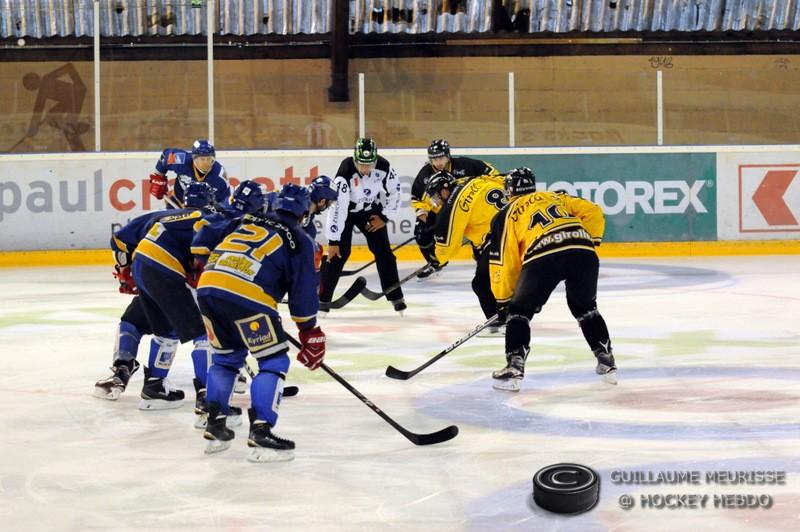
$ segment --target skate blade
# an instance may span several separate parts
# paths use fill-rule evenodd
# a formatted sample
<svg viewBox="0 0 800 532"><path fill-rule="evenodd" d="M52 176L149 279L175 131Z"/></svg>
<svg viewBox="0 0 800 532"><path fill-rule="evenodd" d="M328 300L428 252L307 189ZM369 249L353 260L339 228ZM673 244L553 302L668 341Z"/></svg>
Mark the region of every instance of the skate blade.
<svg viewBox="0 0 800 532"><path fill-rule="evenodd" d="M205 429L207 426L207 417L204 415L197 415L194 422L193 427L196 429Z"/></svg>
<svg viewBox="0 0 800 532"><path fill-rule="evenodd" d="M292 450L279 450L261 447L254 447L251 451L247 458L248 462L258 463L281 462L286 461L290 461L294 459L294 454Z"/></svg>
<svg viewBox="0 0 800 532"><path fill-rule="evenodd" d="M231 445L231 441L224 441L215 439L209 441L204 451L204 454L214 454L222 452L230 448Z"/></svg>
<svg viewBox="0 0 800 532"><path fill-rule="evenodd" d="M183 400L171 401L159 400L145 399L141 399L138 405L139 410L147 411L166 410L180 408L183 404Z"/></svg>
<svg viewBox="0 0 800 532"><path fill-rule="evenodd" d="M506 379L502 380L494 380L491 386L495 389L503 391L516 392L520 392L521 379Z"/></svg>
<svg viewBox="0 0 800 532"><path fill-rule="evenodd" d="M234 386L234 393L239 394L243 394L247 392L248 386L247 382L237 381Z"/></svg>
<svg viewBox="0 0 800 532"><path fill-rule="evenodd" d="M121 395L123 390L117 387L113 387L110 389L99 387L95 387L93 394L93 396L99 398L107 400L116 401Z"/></svg>
<svg viewBox="0 0 800 532"><path fill-rule="evenodd" d="M605 383L612 385L617 385L618 383L617 374L617 370L613 370L601 375L601 380Z"/></svg>
<svg viewBox="0 0 800 532"><path fill-rule="evenodd" d="M228 415L226 419L226 426L229 428L241 426L243 423L241 415Z"/></svg>

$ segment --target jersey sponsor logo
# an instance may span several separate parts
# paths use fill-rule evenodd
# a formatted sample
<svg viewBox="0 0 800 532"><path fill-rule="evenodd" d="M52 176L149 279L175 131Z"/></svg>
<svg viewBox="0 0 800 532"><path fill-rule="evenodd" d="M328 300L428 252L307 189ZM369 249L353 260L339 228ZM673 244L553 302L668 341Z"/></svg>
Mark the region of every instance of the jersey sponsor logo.
<svg viewBox="0 0 800 532"><path fill-rule="evenodd" d="M186 161L184 153L174 153L170 156L173 160L172 162L176 164L182 164Z"/></svg>
<svg viewBox="0 0 800 532"><path fill-rule="evenodd" d="M469 211L477 193L483 184L477 181L472 181L466 185L463 191L460 195L458 206L463 212L469 212Z"/></svg>
<svg viewBox="0 0 800 532"><path fill-rule="evenodd" d="M255 278L261 266L261 264L244 255L229 253L223 253L216 262L214 269L228 272L247 279L251 281Z"/></svg>
<svg viewBox="0 0 800 532"><path fill-rule="evenodd" d="M335 224L332 224L330 228L333 233L337 232L338 228L339 227Z"/></svg>
<svg viewBox="0 0 800 532"><path fill-rule="evenodd" d="M555 244L560 244L568 240L579 239L591 241L591 236L585 229L581 228L580 229L560 231L542 236L532 249L531 248L530 253L534 253L545 247Z"/></svg>
<svg viewBox="0 0 800 532"><path fill-rule="evenodd" d="M648 214L683 214L691 207L696 213L705 213L709 211L698 196L706 184L706 180L687 181L673 180L641 181L619 181L609 180L604 182L594 181L577 181L573 182L559 181L551 184L541 183L541 188L550 191L560 190L574 196L579 196L600 205L606 215L643 213ZM714 186L709 181L707 186Z"/></svg>

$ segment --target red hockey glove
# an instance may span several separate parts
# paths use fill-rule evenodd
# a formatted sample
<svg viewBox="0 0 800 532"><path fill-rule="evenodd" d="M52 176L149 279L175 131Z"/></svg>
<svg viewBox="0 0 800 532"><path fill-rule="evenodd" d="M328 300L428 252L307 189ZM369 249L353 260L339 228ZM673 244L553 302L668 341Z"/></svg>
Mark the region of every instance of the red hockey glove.
<svg viewBox="0 0 800 532"><path fill-rule="evenodd" d="M326 337L322 330L318 326L307 330L300 330L299 335L302 346L297 356L298 361L310 369L316 370L323 361L326 348Z"/></svg>
<svg viewBox="0 0 800 532"><path fill-rule="evenodd" d="M195 259L190 270L187 273L187 282L191 287L196 289L199 281L199 279L204 270L204 264L196 259Z"/></svg>
<svg viewBox="0 0 800 532"><path fill-rule="evenodd" d="M314 261L315 271L320 272L323 255L323 249L322 245L315 241L314 244L314 253L315 251Z"/></svg>
<svg viewBox="0 0 800 532"><path fill-rule="evenodd" d="M120 282L119 292L123 294L138 295L139 291L132 276L131 270L129 266L121 267L119 265L115 265L115 270L112 275Z"/></svg>
<svg viewBox="0 0 800 532"><path fill-rule="evenodd" d="M150 194L157 199L162 199L165 195L168 189L168 181L166 176L157 173L153 173L149 175L150 185Z"/></svg>

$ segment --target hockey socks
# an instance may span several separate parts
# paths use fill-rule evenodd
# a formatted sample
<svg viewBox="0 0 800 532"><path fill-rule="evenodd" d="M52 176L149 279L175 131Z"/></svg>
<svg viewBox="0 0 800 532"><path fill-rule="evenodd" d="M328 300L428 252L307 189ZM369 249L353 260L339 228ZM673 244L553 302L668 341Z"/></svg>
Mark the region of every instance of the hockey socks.
<svg viewBox="0 0 800 532"><path fill-rule="evenodd" d="M203 335L194 339L194 348L191 354L194 370L195 378L199 381L203 388L205 388L207 384L207 379L208 369L211 363L211 353L209 343L206 335Z"/></svg>
<svg viewBox="0 0 800 532"><path fill-rule="evenodd" d="M148 366L150 369L150 376L153 378L162 379L166 377L173 362L179 343L177 337L162 337L156 336L151 340L150 351L148 361Z"/></svg>
<svg viewBox="0 0 800 532"><path fill-rule="evenodd" d="M114 351L113 359L114 363L118 360L127 361L135 360L137 355L140 341L142 335L138 328L131 323L124 321L120 321L118 328Z"/></svg>

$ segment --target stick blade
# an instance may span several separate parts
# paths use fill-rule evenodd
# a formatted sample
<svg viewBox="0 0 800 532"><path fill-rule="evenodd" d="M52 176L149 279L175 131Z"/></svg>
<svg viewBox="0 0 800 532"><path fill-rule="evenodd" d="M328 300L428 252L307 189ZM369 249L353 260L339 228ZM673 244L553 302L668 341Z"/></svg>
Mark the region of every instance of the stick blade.
<svg viewBox="0 0 800 532"><path fill-rule="evenodd" d="M385 375L390 378L400 380L408 380L412 375L413 377L413 372L409 372L400 370L390 365L386 368Z"/></svg>
<svg viewBox="0 0 800 532"><path fill-rule="evenodd" d="M450 440L454 438L459 434L458 426L452 425L435 432L427 434L415 434L413 433L405 434L408 439L413 443L420 446L442 443Z"/></svg>
<svg viewBox="0 0 800 532"><path fill-rule="evenodd" d="M291 386L285 386L283 390L283 397L290 397L298 395L299 391L299 387L290 385Z"/></svg>
<svg viewBox="0 0 800 532"><path fill-rule="evenodd" d="M360 275L347 290L343 295L330 303L330 308L334 309L338 309L342 308L354 299L358 295L359 295L366 286L367 282L366 278Z"/></svg>
<svg viewBox="0 0 800 532"><path fill-rule="evenodd" d="M375 301L381 298L385 295L383 292L378 293L373 291L369 289L365 286L360 292L362 296L372 301Z"/></svg>

